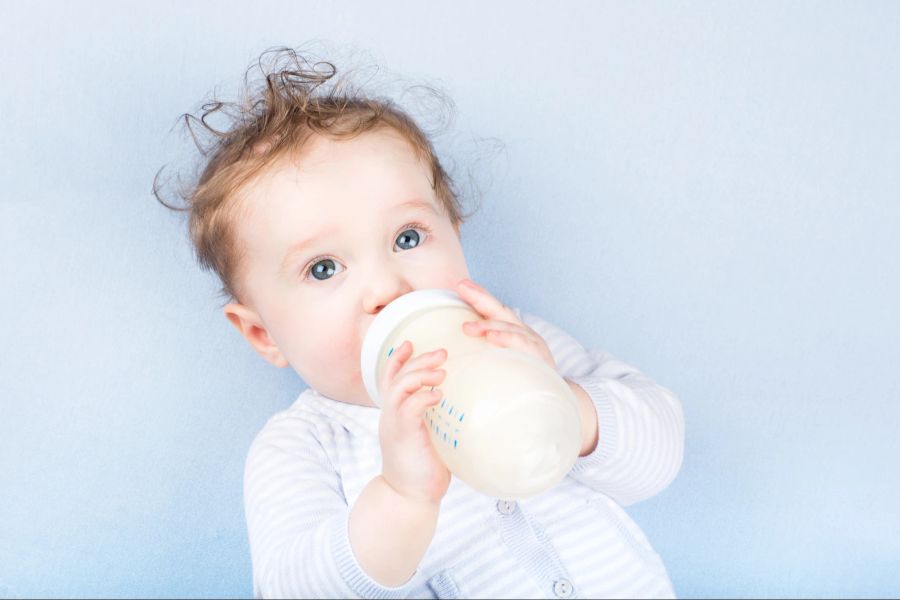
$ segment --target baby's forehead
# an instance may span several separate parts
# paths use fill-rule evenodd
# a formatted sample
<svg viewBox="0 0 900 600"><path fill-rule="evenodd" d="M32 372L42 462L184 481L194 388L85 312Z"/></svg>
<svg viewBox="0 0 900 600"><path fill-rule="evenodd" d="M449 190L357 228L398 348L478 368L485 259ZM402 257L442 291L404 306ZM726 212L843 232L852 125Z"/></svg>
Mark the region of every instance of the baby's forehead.
<svg viewBox="0 0 900 600"><path fill-rule="evenodd" d="M430 169L407 141L394 134L369 132L347 140L336 140L320 136L298 151L288 151L267 161L247 184L247 188L264 188L263 193L271 195L273 186L312 199L318 199L318 204L329 208L334 201L350 195L376 197L380 195L399 196L433 196Z"/></svg>
<svg viewBox="0 0 900 600"><path fill-rule="evenodd" d="M304 221L314 227L318 222L323 226L332 219L372 220L373 226L377 220L405 212L426 211L438 217L442 212L426 171L415 164L362 152L326 157L315 155L284 157L272 162L241 190L241 201L252 220L264 219L273 225L284 213L296 216L302 213Z"/></svg>

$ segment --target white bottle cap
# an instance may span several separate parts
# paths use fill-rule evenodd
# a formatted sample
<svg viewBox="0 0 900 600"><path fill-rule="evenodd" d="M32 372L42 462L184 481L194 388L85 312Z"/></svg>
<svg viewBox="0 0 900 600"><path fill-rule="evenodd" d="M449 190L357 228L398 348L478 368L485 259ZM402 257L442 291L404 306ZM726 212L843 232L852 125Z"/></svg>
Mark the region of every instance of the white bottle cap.
<svg viewBox="0 0 900 600"><path fill-rule="evenodd" d="M445 306L458 306L471 307L452 290L439 288L413 290L395 299L382 309L372 322L363 341L360 359L362 379L369 395L377 406L381 407L382 403L377 384L377 371L378 359L382 351L388 352L383 346L387 337L399 324L412 314L429 308Z"/></svg>

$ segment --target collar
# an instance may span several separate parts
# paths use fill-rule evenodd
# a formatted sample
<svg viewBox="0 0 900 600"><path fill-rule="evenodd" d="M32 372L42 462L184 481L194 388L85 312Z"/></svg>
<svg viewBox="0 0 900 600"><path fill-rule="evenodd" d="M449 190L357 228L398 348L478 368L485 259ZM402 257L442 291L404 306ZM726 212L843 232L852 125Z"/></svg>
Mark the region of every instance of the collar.
<svg viewBox="0 0 900 600"><path fill-rule="evenodd" d="M347 403L335 400L320 393L312 388L307 388L298 399L313 404L330 419L339 423L354 434L378 437L379 420L381 409L377 407L371 407Z"/></svg>

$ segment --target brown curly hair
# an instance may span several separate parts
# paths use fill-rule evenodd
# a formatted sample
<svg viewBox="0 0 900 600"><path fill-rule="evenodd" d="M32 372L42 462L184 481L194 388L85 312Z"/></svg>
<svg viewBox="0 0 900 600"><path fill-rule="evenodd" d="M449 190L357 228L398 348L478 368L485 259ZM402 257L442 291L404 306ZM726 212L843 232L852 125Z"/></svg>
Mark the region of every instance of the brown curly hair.
<svg viewBox="0 0 900 600"><path fill-rule="evenodd" d="M186 206L177 207L165 202L161 195L160 176L165 166L154 177L152 193L160 203L173 211L189 212L188 231L197 261L204 270L213 271L222 283L220 294L231 300L240 301L239 271L244 257L238 243L234 225L240 206L236 199L239 189L267 165L288 153L297 154L314 134L338 140L350 139L368 131L385 127L393 129L409 142L418 158L429 167L432 186L439 202L457 230L472 214L463 214L454 182L444 170L428 137L412 118L391 99L369 95L348 84L348 78L333 79L338 69L329 61L312 62L292 48L279 47L266 50L245 74L242 100L233 102L214 101L202 104L200 118L187 112L178 118L186 127L205 161L201 161L199 175L176 190ZM216 112L230 118L224 130L215 129L208 121ZM249 77L255 65L264 76L264 85L255 90ZM199 125L210 141L207 145L198 139L191 123ZM270 68L263 65L263 58L272 52L275 56ZM439 97L444 97L429 86L415 86L425 89Z"/></svg>

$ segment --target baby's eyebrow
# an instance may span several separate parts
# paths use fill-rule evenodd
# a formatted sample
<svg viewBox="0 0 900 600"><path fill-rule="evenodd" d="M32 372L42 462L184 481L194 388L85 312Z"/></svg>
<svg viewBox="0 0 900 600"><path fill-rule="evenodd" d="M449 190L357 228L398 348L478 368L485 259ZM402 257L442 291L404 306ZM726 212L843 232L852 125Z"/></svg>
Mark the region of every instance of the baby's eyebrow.
<svg viewBox="0 0 900 600"><path fill-rule="evenodd" d="M387 212L407 208L420 208L429 210L436 215L438 214L436 209L431 203L421 199L413 199L402 202L396 205L385 208L382 212Z"/></svg>
<svg viewBox="0 0 900 600"><path fill-rule="evenodd" d="M282 271L287 268L289 261L297 254L306 250L318 242L322 238L339 228L332 226L324 229L316 234L289 247L283 259L280 269ZM383 213L401 210L425 210L430 212L436 216L440 215L432 203L426 201L421 199L411 199L383 209Z"/></svg>

